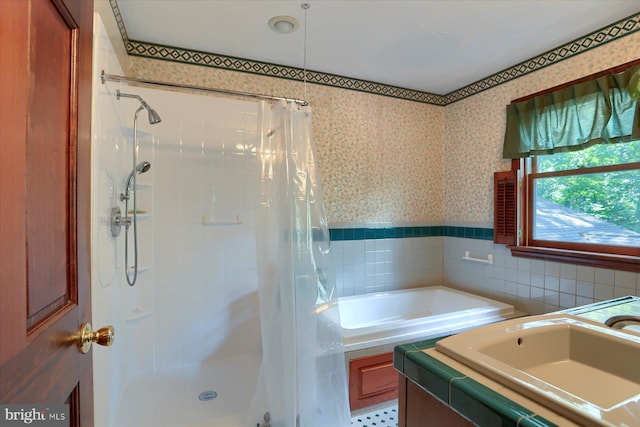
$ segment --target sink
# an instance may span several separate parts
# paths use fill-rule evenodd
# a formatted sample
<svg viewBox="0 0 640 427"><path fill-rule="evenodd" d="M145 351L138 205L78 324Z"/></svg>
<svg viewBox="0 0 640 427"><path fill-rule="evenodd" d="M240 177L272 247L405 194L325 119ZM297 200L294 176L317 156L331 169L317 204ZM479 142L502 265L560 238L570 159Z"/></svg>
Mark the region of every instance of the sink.
<svg viewBox="0 0 640 427"><path fill-rule="evenodd" d="M640 336L609 328L601 324L567 314L558 314L519 318L481 327L436 342L437 350L500 383L585 426L625 426L640 425Z"/></svg>

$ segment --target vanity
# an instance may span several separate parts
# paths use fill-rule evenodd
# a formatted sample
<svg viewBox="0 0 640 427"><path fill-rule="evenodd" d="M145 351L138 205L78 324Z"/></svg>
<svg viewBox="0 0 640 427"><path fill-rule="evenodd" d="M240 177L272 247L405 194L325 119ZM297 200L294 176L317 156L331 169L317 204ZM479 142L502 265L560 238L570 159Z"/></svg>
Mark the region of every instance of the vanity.
<svg viewBox="0 0 640 427"><path fill-rule="evenodd" d="M611 328L603 323L617 315L640 317L640 297L624 297L545 315L523 317L481 327L457 335L396 346L394 350L394 368L399 371L399 427L415 427L442 426L463 427L475 425L486 426L595 426L640 425L640 370L636 367L640 356L640 329L636 326L628 326L623 330Z"/></svg>

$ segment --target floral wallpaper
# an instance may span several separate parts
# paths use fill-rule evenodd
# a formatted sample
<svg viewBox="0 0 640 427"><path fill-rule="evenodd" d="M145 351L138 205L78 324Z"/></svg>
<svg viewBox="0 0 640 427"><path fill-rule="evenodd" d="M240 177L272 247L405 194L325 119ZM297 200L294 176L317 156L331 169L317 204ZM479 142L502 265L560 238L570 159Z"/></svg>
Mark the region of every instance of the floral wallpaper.
<svg viewBox="0 0 640 427"><path fill-rule="evenodd" d="M313 110L314 135L325 200L327 216L330 223L425 222L443 223L444 219L443 156L444 107L308 83L305 96ZM145 58L129 57L129 75L144 79L179 82L187 84L303 99L305 94L304 84L300 82Z"/></svg>
<svg viewBox="0 0 640 427"><path fill-rule="evenodd" d="M509 168L510 163L501 158L505 106L513 99L640 57L640 32L636 32L552 65L445 106L440 106L308 83L306 89L301 82L238 72L131 56L127 58L127 76L295 98L307 98L313 110L315 141L329 224L382 222L445 224L491 224L493 220L493 172ZM110 34L119 34L113 15L103 18Z"/></svg>
<svg viewBox="0 0 640 427"><path fill-rule="evenodd" d="M506 121L505 108L512 100L621 64L640 58L640 34L636 33L574 57L449 105L445 107L444 157L445 161L445 221L449 223L464 222L493 223L493 172L510 169L510 161L502 159L502 146Z"/></svg>

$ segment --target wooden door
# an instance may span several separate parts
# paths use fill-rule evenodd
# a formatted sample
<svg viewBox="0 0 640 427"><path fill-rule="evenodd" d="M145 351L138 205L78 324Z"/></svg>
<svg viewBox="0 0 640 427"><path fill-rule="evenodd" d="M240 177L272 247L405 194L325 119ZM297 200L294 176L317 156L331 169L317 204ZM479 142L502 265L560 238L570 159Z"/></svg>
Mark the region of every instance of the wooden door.
<svg viewBox="0 0 640 427"><path fill-rule="evenodd" d="M0 0L0 403L43 404L70 404L70 426L93 426L93 398L91 353L81 354L70 338L84 322L90 322L90 145L93 2L88 0Z"/></svg>

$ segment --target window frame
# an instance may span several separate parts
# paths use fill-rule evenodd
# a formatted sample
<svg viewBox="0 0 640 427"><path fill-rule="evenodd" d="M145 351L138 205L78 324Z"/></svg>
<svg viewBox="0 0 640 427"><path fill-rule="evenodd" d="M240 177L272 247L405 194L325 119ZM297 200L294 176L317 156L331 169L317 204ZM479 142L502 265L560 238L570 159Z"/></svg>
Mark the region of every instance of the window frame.
<svg viewBox="0 0 640 427"><path fill-rule="evenodd" d="M530 207L527 211L528 218L526 223L527 227L526 234L528 238L527 242L531 246L570 250L575 250L589 252L596 252L619 255L624 255L640 257L640 247L584 243L574 242L543 240L534 238L534 203L535 191L533 191L535 179L556 177L586 175L590 174L623 171L636 170L640 170L640 162L610 165L558 171L538 172L538 163L539 157L534 157L530 159L531 167L530 173L526 174L528 194L528 206Z"/></svg>
<svg viewBox="0 0 640 427"><path fill-rule="evenodd" d="M640 255L611 253L608 249L608 245L602 245L598 248L591 244L587 249L577 244L572 247L552 247L548 245L540 246L541 242L533 239L528 225L533 219L528 207L533 205L533 195L531 189L531 176L533 169L533 163L532 158L524 158L511 160L511 169L518 177L517 196L517 236L515 236L515 244L507 245L514 257L519 257L568 263L635 272L640 272ZM513 100L512 103L520 102L564 88L608 75L622 72L640 64L640 58L632 61L568 82ZM601 251L593 251L597 249Z"/></svg>
<svg viewBox="0 0 640 427"><path fill-rule="evenodd" d="M518 175L519 179L518 188L518 237L515 245L506 246L511 250L513 256L561 262L567 262L575 264L637 272L640 272L640 248L624 247L611 245L589 244L573 242L562 242L533 239L533 200L534 196L533 185L533 180L540 177L561 176L635 169L640 167L640 163L621 164L588 168L578 170L546 172L536 172L536 157L512 161L512 168L521 171Z"/></svg>

